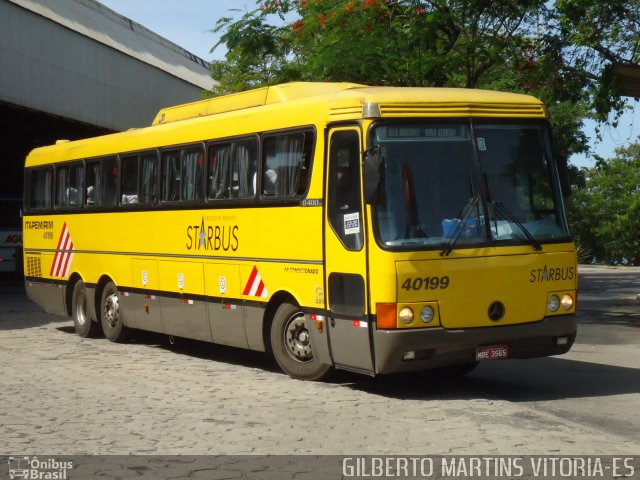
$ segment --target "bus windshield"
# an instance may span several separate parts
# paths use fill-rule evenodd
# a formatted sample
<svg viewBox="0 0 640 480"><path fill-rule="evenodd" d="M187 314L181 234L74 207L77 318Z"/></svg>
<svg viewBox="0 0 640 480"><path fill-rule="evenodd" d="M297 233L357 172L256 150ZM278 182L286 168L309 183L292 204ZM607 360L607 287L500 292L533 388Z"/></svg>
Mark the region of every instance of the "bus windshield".
<svg viewBox="0 0 640 480"><path fill-rule="evenodd" d="M569 241L569 234L563 211L557 170L552 160L548 129L543 123L474 122L466 121L379 124L373 127L373 143L380 146L384 163L382 199L374 209L374 218L379 242L386 248L394 249L433 248L466 248L492 244L531 244L538 251L544 242Z"/></svg>

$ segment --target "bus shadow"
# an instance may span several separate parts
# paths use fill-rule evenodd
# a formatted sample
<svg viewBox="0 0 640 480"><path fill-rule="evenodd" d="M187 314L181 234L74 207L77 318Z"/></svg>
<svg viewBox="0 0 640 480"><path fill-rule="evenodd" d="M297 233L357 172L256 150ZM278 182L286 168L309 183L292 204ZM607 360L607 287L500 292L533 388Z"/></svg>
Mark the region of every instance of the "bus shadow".
<svg viewBox="0 0 640 480"><path fill-rule="evenodd" d="M622 367L549 357L531 360L513 360L501 362L495 362L491 365L480 365L473 373L461 378L439 378L427 372L412 374L393 375L357 381L349 385L351 388L382 396L400 399L425 400L442 399L467 399L478 398L519 402L543 401L576 398L586 398L640 393L640 369Z"/></svg>
<svg viewBox="0 0 640 480"><path fill-rule="evenodd" d="M175 344L170 344L165 335L165 343L154 345L175 354L185 355L196 358L210 360L238 366L263 370L275 373L281 372L274 359L267 353L249 350L206 342L181 338L175 339ZM138 342L149 334L143 331L138 340Z"/></svg>
<svg viewBox="0 0 640 480"><path fill-rule="evenodd" d="M175 337L172 344L168 335L159 333L134 330L131 338L127 343L142 345L157 349L165 350L167 355L173 354L236 365L241 367L254 368L272 372L280 372L279 368L271 356L263 352L259 352L201 341ZM75 330L73 326L62 326L56 328L59 332L75 335ZM103 338L90 340L109 341Z"/></svg>

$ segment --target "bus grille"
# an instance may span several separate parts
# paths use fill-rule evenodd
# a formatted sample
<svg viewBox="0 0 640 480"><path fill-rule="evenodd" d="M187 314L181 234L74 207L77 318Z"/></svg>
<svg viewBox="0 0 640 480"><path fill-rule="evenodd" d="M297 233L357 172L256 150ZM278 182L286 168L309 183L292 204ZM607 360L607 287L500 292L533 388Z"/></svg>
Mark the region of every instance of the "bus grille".
<svg viewBox="0 0 640 480"><path fill-rule="evenodd" d="M27 256L26 261L26 272L27 276L32 277L42 277L41 264L41 258L38 256Z"/></svg>

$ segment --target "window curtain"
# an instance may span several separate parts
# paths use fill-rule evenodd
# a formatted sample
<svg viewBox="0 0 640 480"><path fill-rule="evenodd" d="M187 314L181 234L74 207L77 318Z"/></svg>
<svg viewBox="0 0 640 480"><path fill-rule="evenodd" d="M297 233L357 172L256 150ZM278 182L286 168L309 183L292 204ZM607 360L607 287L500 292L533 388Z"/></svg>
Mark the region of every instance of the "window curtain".
<svg viewBox="0 0 640 480"><path fill-rule="evenodd" d="M163 186L162 199L166 201L173 201L178 200L180 181L180 157L179 152L171 152L163 155Z"/></svg>
<svg viewBox="0 0 640 480"><path fill-rule="evenodd" d="M296 196L302 162L304 143L304 134L282 136L278 137L276 144L276 149L275 160L277 179L275 183L275 196Z"/></svg>
<svg viewBox="0 0 640 480"><path fill-rule="evenodd" d="M231 145L213 146L210 151L210 174L209 197L215 199L221 199L228 198L229 194L229 165L230 161Z"/></svg>
<svg viewBox="0 0 640 480"><path fill-rule="evenodd" d="M155 156L142 157L141 174L140 197L140 203L154 203L156 199L156 183L157 161Z"/></svg>
<svg viewBox="0 0 640 480"><path fill-rule="evenodd" d="M83 165L71 166L69 191L68 193L69 205L76 206L81 206L83 199Z"/></svg>
<svg viewBox="0 0 640 480"><path fill-rule="evenodd" d="M235 196L242 198L251 197L254 195L253 172L255 170L255 166L251 165L250 156L250 150L248 144L240 144L236 146L235 153L235 162L237 170L238 180L238 190Z"/></svg>
<svg viewBox="0 0 640 480"><path fill-rule="evenodd" d="M196 200L200 198L200 189L204 159L201 150L187 150L183 152L182 200Z"/></svg>
<svg viewBox="0 0 640 480"><path fill-rule="evenodd" d="M68 196L69 178L68 180L69 172L69 168L67 167L65 168L57 169L56 174L57 174L56 191L56 206L67 206L68 202Z"/></svg>

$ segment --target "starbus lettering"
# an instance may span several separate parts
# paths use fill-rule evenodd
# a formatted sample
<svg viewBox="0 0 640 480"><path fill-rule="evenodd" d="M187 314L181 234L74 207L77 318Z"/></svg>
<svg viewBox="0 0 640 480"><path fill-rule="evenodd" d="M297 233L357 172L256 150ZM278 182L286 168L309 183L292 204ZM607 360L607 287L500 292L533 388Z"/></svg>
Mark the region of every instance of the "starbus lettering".
<svg viewBox="0 0 640 480"><path fill-rule="evenodd" d="M187 237L186 247L188 250L223 251L236 251L239 246L239 239L238 237L239 225L206 225L203 218L200 225L192 225L188 226L186 231Z"/></svg>
<svg viewBox="0 0 640 480"><path fill-rule="evenodd" d="M543 269L534 269L530 271L530 283L540 283L550 281L570 280L574 279L575 273L575 269L573 266L567 267L554 267L548 268L546 264Z"/></svg>

